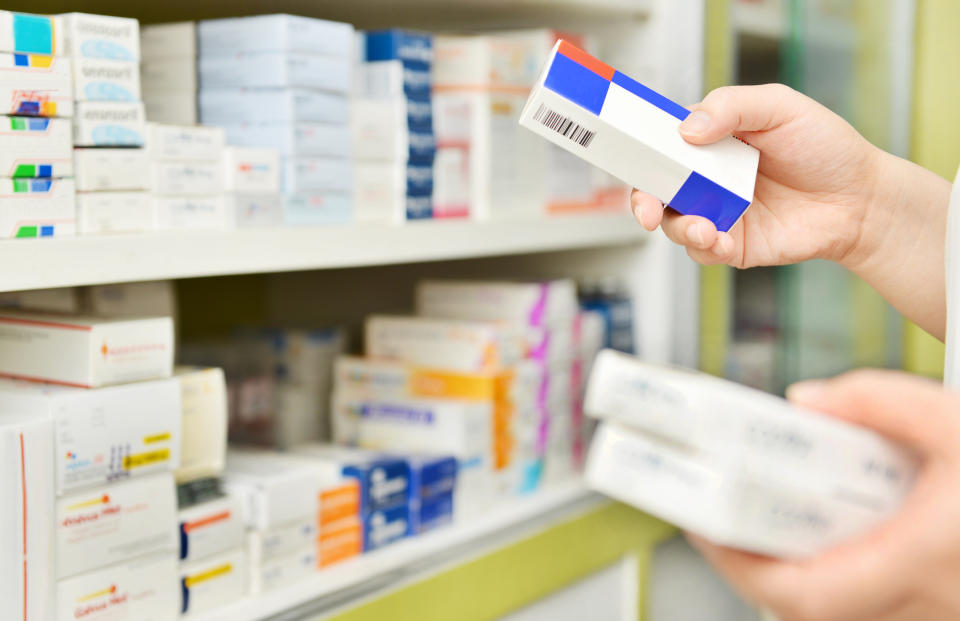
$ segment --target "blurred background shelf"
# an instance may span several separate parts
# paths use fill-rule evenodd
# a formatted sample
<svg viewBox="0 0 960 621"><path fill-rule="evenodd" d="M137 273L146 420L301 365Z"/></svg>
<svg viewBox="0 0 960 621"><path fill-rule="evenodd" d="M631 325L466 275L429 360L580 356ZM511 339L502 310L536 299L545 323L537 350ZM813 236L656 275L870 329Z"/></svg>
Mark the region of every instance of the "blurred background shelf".
<svg viewBox="0 0 960 621"><path fill-rule="evenodd" d="M0 244L0 263L18 268L5 271L0 278L0 292L95 284L224 275L266 273L397 264L609 246L641 244L648 234L629 216L617 214L600 215L558 217L554 219L491 223L438 221L402 227L363 225L328 227L156 233L139 235L23 240Z"/></svg>

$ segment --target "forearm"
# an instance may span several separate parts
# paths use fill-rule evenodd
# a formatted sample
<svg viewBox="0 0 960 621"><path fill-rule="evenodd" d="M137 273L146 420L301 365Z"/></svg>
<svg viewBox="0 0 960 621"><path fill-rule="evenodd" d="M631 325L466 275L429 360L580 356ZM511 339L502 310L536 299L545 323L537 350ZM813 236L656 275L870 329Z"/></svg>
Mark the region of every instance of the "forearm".
<svg viewBox="0 0 960 621"><path fill-rule="evenodd" d="M900 158L879 151L875 188L856 248L842 263L872 286L905 316L936 337L944 339L946 319L945 264L945 241L947 216L951 187L950 183L934 173Z"/></svg>

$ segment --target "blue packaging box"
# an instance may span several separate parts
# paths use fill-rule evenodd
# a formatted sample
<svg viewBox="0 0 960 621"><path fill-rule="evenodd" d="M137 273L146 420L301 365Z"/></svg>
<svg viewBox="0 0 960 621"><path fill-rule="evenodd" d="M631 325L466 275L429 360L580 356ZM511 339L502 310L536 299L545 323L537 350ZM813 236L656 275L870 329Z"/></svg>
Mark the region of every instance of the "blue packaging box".
<svg viewBox="0 0 960 621"><path fill-rule="evenodd" d="M433 60L433 40L431 34L400 29L370 31L365 34L366 46L366 60L370 61L391 60L400 60L409 65L429 68Z"/></svg>
<svg viewBox="0 0 960 621"><path fill-rule="evenodd" d="M416 456L407 458L410 469L410 481L409 496L411 500L432 498L440 495L452 493L455 487L457 472L457 459L452 456L422 457Z"/></svg>
<svg viewBox="0 0 960 621"><path fill-rule="evenodd" d="M437 496L412 502L410 510L410 524L409 535L414 536L451 523L453 519L454 505L454 494L453 489Z"/></svg>
<svg viewBox="0 0 960 621"><path fill-rule="evenodd" d="M406 508L410 484L410 466L405 459L390 457L379 457L345 466L342 471L344 475L358 479L361 485L361 514L368 517L374 513L391 509L401 505Z"/></svg>
<svg viewBox="0 0 960 621"><path fill-rule="evenodd" d="M404 503L387 509L373 511L363 519L364 537L364 552L379 549L406 537L410 531L410 513L408 505Z"/></svg>

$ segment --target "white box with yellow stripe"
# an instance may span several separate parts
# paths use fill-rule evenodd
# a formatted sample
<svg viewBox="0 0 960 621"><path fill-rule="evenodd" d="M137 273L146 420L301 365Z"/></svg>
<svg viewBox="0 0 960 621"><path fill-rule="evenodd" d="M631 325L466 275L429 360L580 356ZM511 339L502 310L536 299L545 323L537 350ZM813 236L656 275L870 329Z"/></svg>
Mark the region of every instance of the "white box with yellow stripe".
<svg viewBox="0 0 960 621"><path fill-rule="evenodd" d="M246 568L246 559L242 547L231 551L189 563L181 564L180 568L179 583L181 595L181 614L183 618L188 618L225 605L241 598L245 595Z"/></svg>

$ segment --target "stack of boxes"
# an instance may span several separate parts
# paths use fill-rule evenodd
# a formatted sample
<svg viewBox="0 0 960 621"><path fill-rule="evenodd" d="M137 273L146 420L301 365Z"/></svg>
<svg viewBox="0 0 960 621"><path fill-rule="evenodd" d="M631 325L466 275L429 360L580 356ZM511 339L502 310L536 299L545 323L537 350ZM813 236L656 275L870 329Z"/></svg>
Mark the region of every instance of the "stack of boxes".
<svg viewBox="0 0 960 621"><path fill-rule="evenodd" d="M77 13L63 15L65 31L65 47L73 62L73 97L76 102L74 132L77 197L77 231L81 234L93 234L147 231L155 227L148 193L148 170L143 150L145 113L141 99L139 64L139 23L133 19Z"/></svg>
<svg viewBox="0 0 960 621"><path fill-rule="evenodd" d="M141 28L141 75L144 102L148 119L154 122L178 125L193 125L197 123L197 102L198 84L196 67L197 61L196 22L179 22L175 23L149 25Z"/></svg>
<svg viewBox="0 0 960 621"><path fill-rule="evenodd" d="M431 35L400 30L370 32L360 35L362 59L358 67L353 112L355 171L355 209L357 221L394 224L433 218L433 164L436 148L433 130L432 73L433 48ZM436 215L449 217L458 214L448 211Z"/></svg>
<svg viewBox="0 0 960 621"><path fill-rule="evenodd" d="M0 201L3 205L0 215L0 238L50 237L75 234L75 205L70 118L74 115L71 62L64 55L62 18L0 11L0 103L0 124Z"/></svg>
<svg viewBox="0 0 960 621"><path fill-rule="evenodd" d="M283 223L283 205L280 192L280 156L276 148L227 147L224 151L224 184L226 192L226 214L232 226L238 228L277 226Z"/></svg>
<svg viewBox="0 0 960 621"><path fill-rule="evenodd" d="M287 15L270 15L254 17L206 21L198 24L200 96L199 103L201 121L206 124L228 127L231 144L246 146L276 146L283 153L282 176L284 223L288 225L319 225L348 223L352 218L353 167L346 150L349 146L350 93L353 82L354 29L352 25ZM335 135L345 129L346 147L335 138L333 144L321 145L327 132ZM235 141L236 135L249 133L248 137Z"/></svg>

